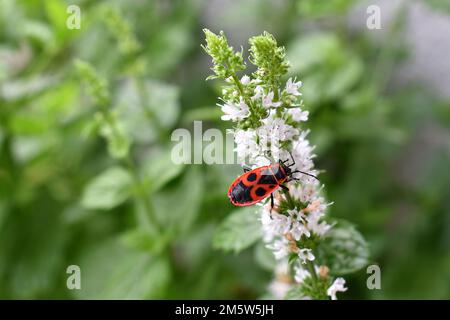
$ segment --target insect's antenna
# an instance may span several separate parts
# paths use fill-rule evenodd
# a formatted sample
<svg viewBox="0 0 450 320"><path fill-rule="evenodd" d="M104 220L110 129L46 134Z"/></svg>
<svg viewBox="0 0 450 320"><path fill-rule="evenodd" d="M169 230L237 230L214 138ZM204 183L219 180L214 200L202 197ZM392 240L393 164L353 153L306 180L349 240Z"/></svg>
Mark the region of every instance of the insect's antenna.
<svg viewBox="0 0 450 320"><path fill-rule="evenodd" d="M319 180L316 176L309 173L308 173L298 170L291 172L291 175L295 173L301 173L314 178L319 181ZM300 180L297 178L291 178L294 180Z"/></svg>

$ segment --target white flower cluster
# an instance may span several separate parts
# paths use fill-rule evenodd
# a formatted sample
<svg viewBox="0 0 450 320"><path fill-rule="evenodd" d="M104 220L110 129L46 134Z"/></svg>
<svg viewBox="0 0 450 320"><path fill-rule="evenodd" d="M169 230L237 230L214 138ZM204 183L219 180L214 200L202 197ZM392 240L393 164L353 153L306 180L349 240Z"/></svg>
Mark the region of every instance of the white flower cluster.
<svg viewBox="0 0 450 320"><path fill-rule="evenodd" d="M234 131L236 146L237 144L236 152L239 160L243 163L247 162L259 166L267 163L267 158L263 156L270 151L272 155L283 157L289 154L283 153L282 146L283 142L290 141L294 141L294 138L300 136L299 142L303 145L299 144L296 152L304 152L301 148L306 143L306 148L310 147L306 139L305 141L305 134L301 134L298 129L287 123L287 120L294 122L306 121L308 118L308 111L302 111L299 105L291 105L287 111L282 111L278 108L283 105L281 101L274 101L275 92L271 91L265 92L265 90L260 84L260 80L251 80L247 75L241 78L241 84L253 88L253 94L250 101L257 106L267 110L268 114L266 118L261 120L261 125L255 129L238 129ZM241 121L250 116L250 106L245 102L243 97L239 97L239 102L228 101L219 105L224 113L221 120ZM302 94L298 91L302 82L296 82L290 78L283 93L287 96L291 96L293 100ZM234 91L231 95L235 97L239 95L238 91Z"/></svg>
<svg viewBox="0 0 450 320"><path fill-rule="evenodd" d="M290 77L282 91L276 92L260 85L262 81L245 76L239 81L247 94L247 100L239 94L237 90L230 95L234 101L228 101L220 105L224 114L221 120L229 120L237 122L244 122L251 114L252 106L261 110L267 110L267 116L261 120L258 128L238 127L234 132L236 146L235 150L239 160L243 164L250 164L256 167L270 164L267 154L271 155L275 160L281 159L282 161L293 158L295 164L291 167L292 171L297 170L314 175L319 174L314 168L313 157L313 148L307 138L308 131L301 130L300 123L308 120L308 111L302 110L302 103L294 104L302 94L298 91L303 84ZM315 178L301 173L297 173L292 177L299 180L288 183L290 199L301 205L282 211L278 210L287 197L280 192L275 192L275 205L273 210L269 204L262 206L261 219L264 235L264 240L272 251L279 264L276 270L275 279L269 288L276 298L282 298L291 285L288 280L287 271L288 259L294 255L298 256L294 265L295 275L293 281L301 284L306 277L311 276L304 264L314 261L315 257L311 249L302 245L303 241L312 237L321 237L327 233L331 226L322 220L328 205L320 195L321 185ZM345 291L344 285L345 280L338 278L328 290L327 294L334 299L337 291Z"/></svg>

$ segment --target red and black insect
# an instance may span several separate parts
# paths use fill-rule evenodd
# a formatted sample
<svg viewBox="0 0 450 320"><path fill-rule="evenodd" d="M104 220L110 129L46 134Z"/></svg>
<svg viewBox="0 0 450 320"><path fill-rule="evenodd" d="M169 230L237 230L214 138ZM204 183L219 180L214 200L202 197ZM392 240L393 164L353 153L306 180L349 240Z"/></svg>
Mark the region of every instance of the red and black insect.
<svg viewBox="0 0 450 320"><path fill-rule="evenodd" d="M314 175L297 170L292 172L291 167L296 164L291 154L292 164L287 164L288 160L282 161L280 159L278 163L256 168L252 170L244 168L245 173L238 177L230 186L228 192L228 196L232 204L236 206L250 206L262 200L270 195L271 199L271 207L273 207L273 192L280 187L287 191L288 189L283 183L299 179L291 177L295 173L301 173L316 178Z"/></svg>

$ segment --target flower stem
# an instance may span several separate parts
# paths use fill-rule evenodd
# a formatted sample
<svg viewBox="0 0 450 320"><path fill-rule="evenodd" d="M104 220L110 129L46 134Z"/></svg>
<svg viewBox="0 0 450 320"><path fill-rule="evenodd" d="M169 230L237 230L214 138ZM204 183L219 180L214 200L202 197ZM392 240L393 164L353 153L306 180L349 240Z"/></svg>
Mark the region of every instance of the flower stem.
<svg viewBox="0 0 450 320"><path fill-rule="evenodd" d="M244 98L244 102L249 106L251 113L251 117L255 116L255 109L251 100L249 100L247 96L245 94L242 84L236 75L233 75L232 78L235 84L236 85L241 96L242 97Z"/></svg>
<svg viewBox="0 0 450 320"><path fill-rule="evenodd" d="M131 157L127 156L124 161L130 170L132 175L135 187L137 191L136 196L137 200L143 205L145 210L139 210L139 208L136 208L136 214L137 219L143 226L149 232L153 231L157 234L159 234L161 230L159 223L157 219L153 204L150 199L146 194L144 185L142 181L139 176L136 165Z"/></svg>
<svg viewBox="0 0 450 320"><path fill-rule="evenodd" d="M295 203L290 194L288 190L284 190L284 194L285 198L288 203L289 209L292 210L296 208Z"/></svg>
<svg viewBox="0 0 450 320"><path fill-rule="evenodd" d="M136 76L135 78L139 99L139 103L144 112L144 113L151 123L154 128L155 128L158 135L158 139L163 140L163 134L164 130L157 118L155 112L148 105L148 93L146 89L146 85L143 76Z"/></svg>
<svg viewBox="0 0 450 320"><path fill-rule="evenodd" d="M244 90L242 85L240 81L236 75L233 75L232 78L238 88L239 92L243 98L244 96L245 98Z"/></svg>
<svg viewBox="0 0 450 320"><path fill-rule="evenodd" d="M317 287L316 285L318 280L318 276L317 276L313 262L309 261L308 260L306 264L309 272L310 273L315 285L315 287Z"/></svg>

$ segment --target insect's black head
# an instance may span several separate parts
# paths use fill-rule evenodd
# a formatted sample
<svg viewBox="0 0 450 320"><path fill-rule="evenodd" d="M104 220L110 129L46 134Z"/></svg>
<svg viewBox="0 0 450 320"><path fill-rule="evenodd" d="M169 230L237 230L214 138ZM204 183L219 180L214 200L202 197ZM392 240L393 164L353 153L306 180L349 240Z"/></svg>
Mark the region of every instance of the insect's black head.
<svg viewBox="0 0 450 320"><path fill-rule="evenodd" d="M292 162L288 164L288 160L282 161L280 159L279 163L282 168L283 168L284 172L287 177L290 177L290 180L300 180L297 178L292 177L292 174L297 173L301 173L314 178L318 180L319 179L315 176L309 173L304 172L299 170L292 171L291 166L292 168L295 164L295 160L292 155L293 154L289 153L291 157Z"/></svg>
<svg viewBox="0 0 450 320"><path fill-rule="evenodd" d="M290 176L292 173L292 169L291 171L290 165L289 165L284 162L280 161L280 165L282 168L286 176Z"/></svg>

